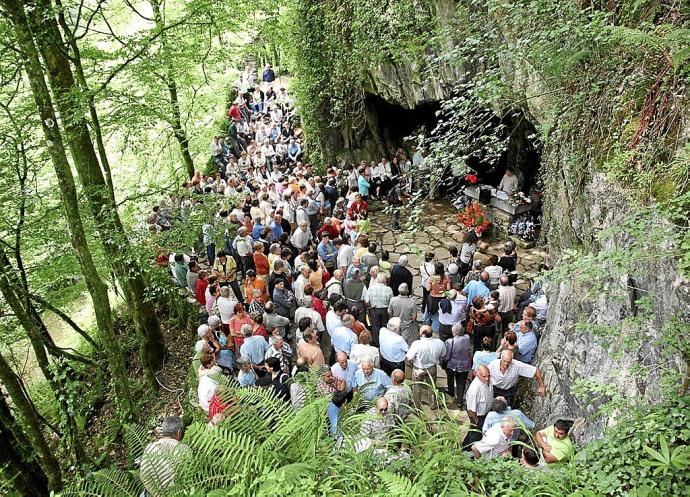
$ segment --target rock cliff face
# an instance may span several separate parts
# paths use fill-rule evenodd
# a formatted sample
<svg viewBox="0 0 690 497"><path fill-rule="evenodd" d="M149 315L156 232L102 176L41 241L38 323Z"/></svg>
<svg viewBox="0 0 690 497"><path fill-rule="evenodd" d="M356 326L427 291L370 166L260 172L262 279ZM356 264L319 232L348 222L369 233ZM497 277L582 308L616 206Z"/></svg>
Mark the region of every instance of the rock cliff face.
<svg viewBox="0 0 690 497"><path fill-rule="evenodd" d="M618 288L621 299L589 298L584 289L568 284L553 284L545 286L550 302L548 320L543 330L535 363L544 371L548 392L544 399L533 399L532 414L541 427L559 417L578 420L573 434L580 443L596 438L607 424L615 423L615 413L607 417L593 417L597 407L607 396L589 400L576 397L571 387L579 380L589 379L606 385L619 393L632 396L650 392L652 399L659 386L659 368L673 368L684 372L680 359L662 357L653 342L661 336L662 322L674 316L690 322L690 284L682 279L671 261L657 261L640 265L633 275L610 281L610 286ZM563 179L547 187L544 196L552 199L544 216L551 235L546 241L551 254L559 254L563 248L575 245L597 250L592 238L596 232L614 226L631 212L624 193L602 175L595 175L585 181L571 179L569 157L560 157L555 165ZM421 75L421 62L402 61L382 66L370 74L368 86L365 91L408 110L449 97L453 83L466 78L467 68L448 67L426 80ZM577 323L617 326L626 316L636 315L635 299L648 294L654 299L654 317L643 325L645 346L616 357L608 351L607 341L594 334L576 327ZM517 92L530 96L541 95L536 76L514 61L503 61L501 68L505 78ZM547 97L526 98L525 115L536 125L552 111ZM369 137L361 142L360 150L381 148L381 139ZM453 1L439 0L437 8L448 18L453 12ZM648 367L651 373L643 380L632 374L641 365ZM370 128L378 132L387 116L378 116L378 124L372 121L376 116L372 115ZM613 248L626 242L622 239L611 242ZM626 340L623 332L616 340Z"/></svg>

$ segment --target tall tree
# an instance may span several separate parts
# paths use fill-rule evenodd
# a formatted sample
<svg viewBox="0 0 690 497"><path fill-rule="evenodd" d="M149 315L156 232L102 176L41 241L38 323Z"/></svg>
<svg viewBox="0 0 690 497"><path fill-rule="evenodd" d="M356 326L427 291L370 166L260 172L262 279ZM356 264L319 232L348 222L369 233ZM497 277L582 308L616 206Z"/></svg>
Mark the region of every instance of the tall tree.
<svg viewBox="0 0 690 497"><path fill-rule="evenodd" d="M0 473L7 482L11 482L11 486L17 491L18 495L29 497L40 497L49 494L48 478L43 468L35 456L29 440L25 434L21 425L12 414L6 399L4 395L0 395L0 447Z"/></svg>
<svg viewBox="0 0 690 497"><path fill-rule="evenodd" d="M165 355L165 344L153 303L147 298L146 291L147 283L136 259L128 254L129 244L115 204L111 197L93 145L79 99L80 89L75 81L67 52L49 0L38 0L29 15L27 28L34 33L36 45L45 64L45 73L56 98L56 104L61 117L66 139L90 208L96 222L101 241L123 291L140 342L141 358L148 383L151 388L158 389L158 384L155 374L162 365ZM17 0L5 0L19 8L23 8Z"/></svg>
<svg viewBox="0 0 690 497"><path fill-rule="evenodd" d="M113 323L107 287L99 275L90 252L81 218L75 183L63 143L52 101L43 73L39 58L22 4L13 0L1 0L0 3L12 24L18 47L24 58L24 66L40 117L48 151L56 173L64 211L69 224L70 240L93 302L97 324L102 337L108 359L108 363L115 389L119 410L126 419L134 416L134 402L129 388L124 359L119 340L114 332Z"/></svg>
<svg viewBox="0 0 690 497"><path fill-rule="evenodd" d="M48 481L48 487L56 492L62 488L62 475L58 461L48 445L43 435L40 422L33 404L24 391L19 380L4 356L0 353L0 381L11 397L13 404L21 414L23 419L27 437L31 444L32 449L38 454L41 465Z"/></svg>
<svg viewBox="0 0 690 497"><path fill-rule="evenodd" d="M165 32L165 20L161 6L160 0L150 0L157 30L161 33L161 48L166 65L163 69L162 78L168 90L172 115L171 125L173 129L173 133L179 145L182 158L189 178L193 178L195 171L194 163L189 150L189 140L182 123L177 83L173 75L172 67L173 61L167 55L167 36Z"/></svg>

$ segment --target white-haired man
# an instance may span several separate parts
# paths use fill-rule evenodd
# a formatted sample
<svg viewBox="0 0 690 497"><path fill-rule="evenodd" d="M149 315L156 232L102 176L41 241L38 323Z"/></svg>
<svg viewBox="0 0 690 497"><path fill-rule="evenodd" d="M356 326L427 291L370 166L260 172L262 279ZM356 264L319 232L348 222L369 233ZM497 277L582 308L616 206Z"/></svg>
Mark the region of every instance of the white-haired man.
<svg viewBox="0 0 690 497"><path fill-rule="evenodd" d="M384 274L377 274L377 285L370 285L366 299L366 303L369 309L369 314L371 326L372 339L372 343L375 347L379 345L379 330L386 325L389 317L388 312L389 303L393 297L392 289L386 285L386 278Z"/></svg>
<svg viewBox="0 0 690 497"><path fill-rule="evenodd" d="M418 308L415 302L409 294L409 288L407 283L401 283L398 288L398 295L391 299L388 308L388 313L390 317L396 317L400 319L400 334L406 342L410 342L413 330L412 329L415 324L417 318Z"/></svg>
<svg viewBox="0 0 690 497"><path fill-rule="evenodd" d="M389 375L396 369L405 370L405 356L409 348L407 342L401 337L400 332L401 322L399 317L394 317L389 319L386 328L381 328L379 338L380 342L379 347L381 369Z"/></svg>

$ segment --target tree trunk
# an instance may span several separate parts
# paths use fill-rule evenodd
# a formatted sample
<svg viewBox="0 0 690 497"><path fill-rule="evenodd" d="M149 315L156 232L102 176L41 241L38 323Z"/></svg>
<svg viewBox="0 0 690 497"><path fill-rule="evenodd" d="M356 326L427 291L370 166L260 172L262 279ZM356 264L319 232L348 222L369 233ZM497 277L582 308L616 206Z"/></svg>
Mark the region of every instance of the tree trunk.
<svg viewBox="0 0 690 497"><path fill-rule="evenodd" d="M15 290L21 288L21 284L4 252L0 250L0 291L19 322L26 332L36 356L36 360L44 376L51 387L66 423L66 428L64 432L66 436L66 445L73 456L78 465L89 462L80 440L81 431L74 416L76 410L70 406L70 401L78 402L70 395L68 385L69 377L74 377L72 368L64 359L60 359L59 368L52 369L45 347L57 347L37 312L29 301L30 309L25 308L20 297ZM66 374L59 374L58 369Z"/></svg>
<svg viewBox="0 0 690 497"><path fill-rule="evenodd" d="M53 17L49 0L38 0L29 18L39 50L42 55L50 85L56 96L56 101L72 156L89 205L97 225L102 244L121 285L139 339L142 363L149 386L155 390L159 387L154 373L162 367L165 356L165 344L153 303L146 296L146 280L137 262L127 252L129 243L117 211L117 207L110 196L80 105L74 102L74 93L78 91L57 23ZM18 0L4 0L16 3Z"/></svg>
<svg viewBox="0 0 690 497"><path fill-rule="evenodd" d="M172 126L174 135L179 145L183 161L189 178L191 179L195 173L195 167L189 149L189 141L182 123L177 85L175 80L171 73L170 68L166 68L166 73L164 77L164 81L168 89L172 115ZM166 49L165 22L162 16L159 0L150 0L150 4L152 8L157 29L161 31L161 45L165 56Z"/></svg>
<svg viewBox="0 0 690 497"><path fill-rule="evenodd" d="M49 494L48 483L48 478L45 472L34 456L30 442L17 421L12 414L4 396L0 394L0 448L0 474L6 482L12 481L11 486L16 490L18 495L30 497L41 497Z"/></svg>
<svg viewBox="0 0 690 497"><path fill-rule="evenodd" d="M72 51L72 59L74 64L78 82L82 90L87 95L91 123L96 141L100 161L108 189L109 194L113 203L115 203L115 195L111 169L104 143L99 117L95 107L94 94L90 89L85 75L81 61L81 53L76 39L73 32L68 24L64 15L64 9L61 0L56 0L58 19L61 26Z"/></svg>
<svg viewBox="0 0 690 497"><path fill-rule="evenodd" d="M12 398L13 404L22 415L27 436L32 448L39 456L43 470L48 479L48 486L51 490L58 491L62 488L62 477L59 464L43 436L38 418L31 400L26 396L15 374L3 356L0 353L0 381ZM2 453L7 449L3 445Z"/></svg>
<svg viewBox="0 0 690 497"><path fill-rule="evenodd" d="M92 299L98 328L102 336L101 342L107 344L105 350L120 412L126 418L134 418L134 402L129 389L124 357L120 345L119 339L114 332L107 287L100 278L89 249L80 215L76 189L70 165L67 158L50 94L45 82L41 66L24 11L21 3L16 0L0 0L13 25L19 48L25 56L25 69L40 116L48 150L57 176L62 203L69 226L71 244L85 279L86 285Z"/></svg>

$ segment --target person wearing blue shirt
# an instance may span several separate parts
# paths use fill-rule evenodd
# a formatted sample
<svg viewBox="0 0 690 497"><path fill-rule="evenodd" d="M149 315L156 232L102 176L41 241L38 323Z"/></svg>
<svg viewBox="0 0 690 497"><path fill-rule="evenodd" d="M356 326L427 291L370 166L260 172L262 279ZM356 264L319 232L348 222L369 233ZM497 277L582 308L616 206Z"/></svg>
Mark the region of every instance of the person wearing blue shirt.
<svg viewBox="0 0 690 497"><path fill-rule="evenodd" d="M347 392L337 391L339 392L334 393L331 400L328 405L327 413L329 424L329 431L332 436L337 439L342 438L342 433L338 431L337 426L338 418L342 407L347 401Z"/></svg>
<svg viewBox="0 0 690 497"><path fill-rule="evenodd" d="M382 396L391 384L390 377L383 371L374 367L372 361L366 360L361 363L361 368L356 371L355 375L354 390L357 391L361 390L364 398L368 401L372 401L376 398Z"/></svg>
<svg viewBox="0 0 690 497"><path fill-rule="evenodd" d="M253 365L263 364L265 354L268 349L268 343L261 335L251 336L252 331L251 326L247 325L247 329L243 329L244 341L240 348L240 352L241 356L246 357Z"/></svg>
<svg viewBox="0 0 690 497"><path fill-rule="evenodd" d="M536 351L538 342L537 337L533 330L533 323L529 321L521 321L520 323L516 323L514 329L517 336L517 340L516 344L518 348L518 352L515 358L518 360L530 364Z"/></svg>
<svg viewBox="0 0 690 497"><path fill-rule="evenodd" d="M240 370L238 374L238 380L241 387L246 387L255 386L256 382L256 375L253 370L252 365L247 357L241 357L237 360L237 364Z"/></svg>
<svg viewBox="0 0 690 497"><path fill-rule="evenodd" d="M355 320L351 314L347 314L342 317L343 325L334 329L331 335L331 343L335 353L342 352L348 355L350 354L352 345L357 344L358 340L357 335L352 330Z"/></svg>
<svg viewBox="0 0 690 497"><path fill-rule="evenodd" d="M317 247L317 251L327 269L332 273L334 271L338 252L335 246L331 240L330 242L330 237L327 232L323 232L321 241Z"/></svg>
<svg viewBox="0 0 690 497"><path fill-rule="evenodd" d="M463 292L467 297L467 307L470 307L475 297L480 296L487 300L490 294L490 289L488 288L489 274L486 272L482 272L480 276L480 280L474 280L469 282L463 290Z"/></svg>
<svg viewBox="0 0 690 497"><path fill-rule="evenodd" d="M348 360L347 355L343 352L336 353L336 363L331 367L331 371L334 377L345 380L346 384L346 392L351 392L355 384L355 377L357 369L357 365L354 361Z"/></svg>
<svg viewBox="0 0 690 497"><path fill-rule="evenodd" d="M280 214L276 214L273 221L270 226L272 234L272 241L277 242L280 238L284 231L282 227L282 217Z"/></svg>
<svg viewBox="0 0 690 497"><path fill-rule="evenodd" d="M488 429L495 424L505 419L510 417L514 419L516 423L516 428L525 428L531 431L535 428L535 423L530 419L519 409L513 409L509 406L507 404L504 398L499 396L492 401L491 410L486 416L482 428L482 432L486 433ZM510 440L517 440L519 433L519 429L515 429Z"/></svg>
<svg viewBox="0 0 690 497"><path fill-rule="evenodd" d="M370 184L364 176L364 170L360 169L358 178L357 183L358 181L358 192L362 195L363 199L367 199L369 195Z"/></svg>
<svg viewBox="0 0 690 497"><path fill-rule="evenodd" d="M253 231L252 232L252 237L254 241L258 241L260 238L263 231L264 227L260 218L256 218L258 219L254 219Z"/></svg>

